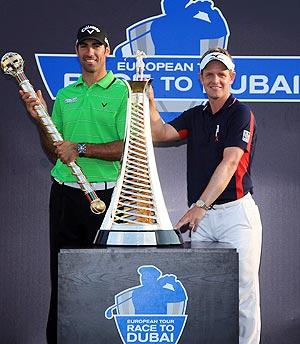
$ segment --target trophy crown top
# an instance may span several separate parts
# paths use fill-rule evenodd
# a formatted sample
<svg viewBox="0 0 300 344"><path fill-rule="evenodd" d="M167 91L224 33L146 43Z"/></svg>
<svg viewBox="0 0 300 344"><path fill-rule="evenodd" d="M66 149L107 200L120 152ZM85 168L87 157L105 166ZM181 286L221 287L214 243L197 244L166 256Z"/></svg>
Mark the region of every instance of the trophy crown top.
<svg viewBox="0 0 300 344"><path fill-rule="evenodd" d="M23 71L23 69L24 61L20 54L13 52L7 52L1 59L1 67L5 74L9 74L13 76L15 76L19 73Z"/></svg>

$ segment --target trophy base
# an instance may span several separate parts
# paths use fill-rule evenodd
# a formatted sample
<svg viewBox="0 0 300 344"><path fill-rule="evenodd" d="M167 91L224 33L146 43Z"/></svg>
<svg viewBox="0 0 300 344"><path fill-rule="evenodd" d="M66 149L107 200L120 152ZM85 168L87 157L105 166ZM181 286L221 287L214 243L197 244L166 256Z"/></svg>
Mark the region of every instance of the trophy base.
<svg viewBox="0 0 300 344"><path fill-rule="evenodd" d="M183 240L180 231L176 229L168 230L143 231L139 230L122 231L112 230L105 230L99 229L95 238L94 244L98 246L164 246L179 245L183 245Z"/></svg>

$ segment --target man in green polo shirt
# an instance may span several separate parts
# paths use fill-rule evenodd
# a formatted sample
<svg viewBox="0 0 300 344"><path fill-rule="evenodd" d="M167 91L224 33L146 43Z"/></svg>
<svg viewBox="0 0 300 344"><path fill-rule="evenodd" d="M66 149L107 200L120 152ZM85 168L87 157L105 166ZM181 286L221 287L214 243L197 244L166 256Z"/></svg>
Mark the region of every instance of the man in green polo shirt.
<svg viewBox="0 0 300 344"><path fill-rule="evenodd" d="M82 69L82 75L77 82L62 89L58 93L53 107L52 120L65 141L52 143L40 122L34 107L41 102L46 106L40 91L37 92L38 100L32 99L28 93L20 92L22 98L31 116L35 119L40 133L43 146L49 156L55 160L55 165L51 172L53 179L50 198L50 261L52 292L47 329L47 337L48 343L56 343L57 303L57 253L61 247L87 247L91 245L102 222L105 214L99 215L93 214L90 210L89 204L71 172L66 164L76 160L86 177L101 200L108 206L110 202L113 189L118 176L120 165L120 160L123 150L123 142L125 127L128 92L126 85L120 80L116 79L111 71L106 71L106 57L110 54L110 50L106 32L96 25L90 24L81 27L77 33L76 50Z"/></svg>
<svg viewBox="0 0 300 344"><path fill-rule="evenodd" d="M124 136L125 118L127 99L126 87L122 81L116 79L110 70L104 77L90 86L85 81L81 75L77 82L59 91L53 109L52 119L56 126L59 132L63 133L63 137L67 141L81 144L79 148L85 150L77 160L89 182L95 183L111 181L115 182L118 176L120 164L118 160L112 160L116 157L105 156L111 161L104 160L100 153L99 157L93 154L92 149L94 144L104 143L122 140ZM52 176L62 182L76 182L76 178L71 173L67 165L61 160L57 160L56 164L52 170ZM71 145L70 149L76 154L77 147ZM58 144L57 147L64 148L63 144ZM120 158L118 151L117 158ZM65 162L70 161L67 158Z"/></svg>

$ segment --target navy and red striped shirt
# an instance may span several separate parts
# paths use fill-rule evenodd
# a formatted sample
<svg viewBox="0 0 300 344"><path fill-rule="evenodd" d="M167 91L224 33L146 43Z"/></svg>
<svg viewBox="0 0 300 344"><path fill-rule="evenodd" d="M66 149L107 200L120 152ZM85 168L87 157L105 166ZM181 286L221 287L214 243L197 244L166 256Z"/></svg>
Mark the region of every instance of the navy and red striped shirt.
<svg viewBox="0 0 300 344"><path fill-rule="evenodd" d="M227 100L222 108L216 113L212 114L209 103L191 108L169 123L176 129L182 139L187 139L187 176L188 202L189 206L197 201L208 184L213 173L223 158L223 152L226 147L239 147L243 149L244 153L239 163L238 168L224 191L214 203L220 204L236 200L242 197L249 192L253 193L253 186L251 178L251 165L255 149L256 139L256 125L254 116L249 107L239 101L231 95Z"/></svg>

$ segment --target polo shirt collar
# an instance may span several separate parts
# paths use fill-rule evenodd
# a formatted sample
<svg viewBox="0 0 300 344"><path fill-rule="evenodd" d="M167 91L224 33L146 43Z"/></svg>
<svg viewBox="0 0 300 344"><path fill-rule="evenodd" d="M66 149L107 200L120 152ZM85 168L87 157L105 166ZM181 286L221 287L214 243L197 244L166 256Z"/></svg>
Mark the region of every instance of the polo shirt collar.
<svg viewBox="0 0 300 344"><path fill-rule="evenodd" d="M236 99L231 93L230 95L226 101L221 109L216 113L214 115L218 114L222 112L226 109L233 105L235 103ZM211 108L209 102L210 101L208 101L205 106L203 110L208 112L208 113L212 114Z"/></svg>
<svg viewBox="0 0 300 344"><path fill-rule="evenodd" d="M111 84L115 78L113 73L111 72L113 71L108 71L106 75L101 79L97 82L94 84L96 84L102 87L102 88L106 88L111 85ZM77 81L73 84L74 86L75 87L85 84L84 80L83 79L81 74Z"/></svg>

